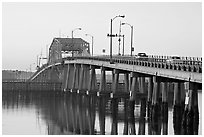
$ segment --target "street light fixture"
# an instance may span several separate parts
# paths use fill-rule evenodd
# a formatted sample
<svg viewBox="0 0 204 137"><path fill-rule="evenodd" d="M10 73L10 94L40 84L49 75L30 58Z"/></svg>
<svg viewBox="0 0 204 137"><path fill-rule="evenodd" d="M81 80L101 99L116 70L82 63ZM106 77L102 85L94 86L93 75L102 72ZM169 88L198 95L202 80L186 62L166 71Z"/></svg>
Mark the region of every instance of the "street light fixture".
<svg viewBox="0 0 204 137"><path fill-rule="evenodd" d="M132 51L134 51L133 46L133 26L128 23L122 23L122 25L129 25L131 28L131 57L132 55Z"/></svg>
<svg viewBox="0 0 204 137"><path fill-rule="evenodd" d="M72 37L73 39L73 34L75 30L81 30L81 28L74 28L76 29L72 30Z"/></svg>
<svg viewBox="0 0 204 137"><path fill-rule="evenodd" d="M93 36L89 34L85 34L86 36L90 36L92 39L92 57L93 55Z"/></svg>
<svg viewBox="0 0 204 137"><path fill-rule="evenodd" d="M116 16L112 19L111 20L110 34L110 63L112 64L113 63L112 58L112 36L113 38L112 31L112 23L115 18L119 17L124 18L125 16L126 15L121 15L123 16L119 15L117 16Z"/></svg>

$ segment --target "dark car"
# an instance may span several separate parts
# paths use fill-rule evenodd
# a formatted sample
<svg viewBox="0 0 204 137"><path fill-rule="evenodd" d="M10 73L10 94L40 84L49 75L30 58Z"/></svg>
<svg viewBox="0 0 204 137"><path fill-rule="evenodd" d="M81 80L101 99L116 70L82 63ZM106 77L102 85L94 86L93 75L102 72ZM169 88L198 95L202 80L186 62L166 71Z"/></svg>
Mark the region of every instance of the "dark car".
<svg viewBox="0 0 204 137"><path fill-rule="evenodd" d="M185 63L183 62L185 61L181 60L181 57L177 56L171 56L170 58L165 61L168 63L181 64Z"/></svg>
<svg viewBox="0 0 204 137"><path fill-rule="evenodd" d="M144 61L148 61L148 55L147 57L146 53L139 53L136 55L136 59Z"/></svg>
<svg viewBox="0 0 204 137"><path fill-rule="evenodd" d="M147 53L138 53L137 56L140 57L149 57L145 54Z"/></svg>

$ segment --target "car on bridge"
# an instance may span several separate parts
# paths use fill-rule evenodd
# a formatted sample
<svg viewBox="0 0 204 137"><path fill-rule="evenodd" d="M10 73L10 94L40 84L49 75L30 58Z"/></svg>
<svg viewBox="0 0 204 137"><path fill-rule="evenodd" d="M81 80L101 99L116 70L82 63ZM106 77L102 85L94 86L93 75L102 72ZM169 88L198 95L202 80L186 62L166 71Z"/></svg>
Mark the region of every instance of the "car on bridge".
<svg viewBox="0 0 204 137"><path fill-rule="evenodd" d="M178 64L184 64L184 60L180 59L182 58L178 56L171 56L170 58L166 60L167 63Z"/></svg>
<svg viewBox="0 0 204 137"><path fill-rule="evenodd" d="M148 57L146 53L142 52L140 53L139 53L134 57L138 60L145 61L148 61Z"/></svg>

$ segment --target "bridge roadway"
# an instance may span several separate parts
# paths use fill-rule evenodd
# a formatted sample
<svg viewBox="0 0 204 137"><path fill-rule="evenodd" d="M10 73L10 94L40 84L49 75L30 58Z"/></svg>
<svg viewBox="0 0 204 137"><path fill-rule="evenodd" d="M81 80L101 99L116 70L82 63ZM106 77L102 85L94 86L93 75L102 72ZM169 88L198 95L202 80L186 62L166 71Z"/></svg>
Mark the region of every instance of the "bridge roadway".
<svg viewBox="0 0 204 137"><path fill-rule="evenodd" d="M200 64L194 62L195 65L187 64L174 64L166 63L164 59L156 59L154 58L155 61L146 61L129 58L118 57L113 58L114 64L110 64L110 59L107 57L101 56L97 56L99 57L79 57L71 58L69 57L64 59L64 64L74 64L72 63L80 64L95 65L93 66L104 67L114 69L125 70L123 71L135 72L140 73L146 75L161 76L159 77L167 78L189 82L202 83L202 63L198 63Z"/></svg>
<svg viewBox="0 0 204 137"><path fill-rule="evenodd" d="M113 56L113 60L114 64L112 64L111 65L109 56L92 56L94 57L88 56L90 57L84 56L80 56L76 57L69 57L63 58L63 63L66 64L84 64L96 66L97 68L104 67L112 69L117 69L132 72L137 72L146 75L159 76L165 78L167 78L189 82L202 83L202 61L200 61L184 60L185 64L173 63L167 63L165 58L158 58L152 57L148 59L150 60L142 60L126 56L127 57L121 56ZM46 69L51 67L54 66L62 65L62 63L57 63L49 65L45 65L33 75L30 80L32 81L34 79L42 72Z"/></svg>

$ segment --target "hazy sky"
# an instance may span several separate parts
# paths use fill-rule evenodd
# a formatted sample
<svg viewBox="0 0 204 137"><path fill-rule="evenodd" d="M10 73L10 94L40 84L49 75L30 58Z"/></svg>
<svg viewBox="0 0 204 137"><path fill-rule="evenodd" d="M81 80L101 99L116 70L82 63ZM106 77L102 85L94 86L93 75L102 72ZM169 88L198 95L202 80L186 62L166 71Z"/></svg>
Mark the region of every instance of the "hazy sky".
<svg viewBox="0 0 204 137"><path fill-rule="evenodd" d="M25 3L19 2L15 3L2 3L2 69L17 69L24 70L29 69L31 63L33 71L37 60L37 56L42 52L45 57L46 53L46 45L50 45L54 37L59 37L59 33L63 37L71 37L71 31L79 26L83 29L74 32L74 37L80 37L91 43L91 38L84 35L87 33L94 36L94 54L102 54L102 49L106 49L106 54L109 54L109 39L107 35L110 31L110 20L117 15L125 15L125 19L117 18L113 21L113 32L114 34L119 32L119 25L120 21L128 23L134 26L134 30L133 45L135 49L134 54L141 52L146 52L147 54L162 55L194 56L198 57L202 56L202 4L198 2L194 3L180 2L182 3L147 3L129 2L125 3L120 2L116 3L92 3L88 2L84 3L80 2L74 3ZM126 25L122 27L122 34L125 34L125 54L130 54L130 27ZM118 38L113 38L113 52L114 54L118 53Z"/></svg>

